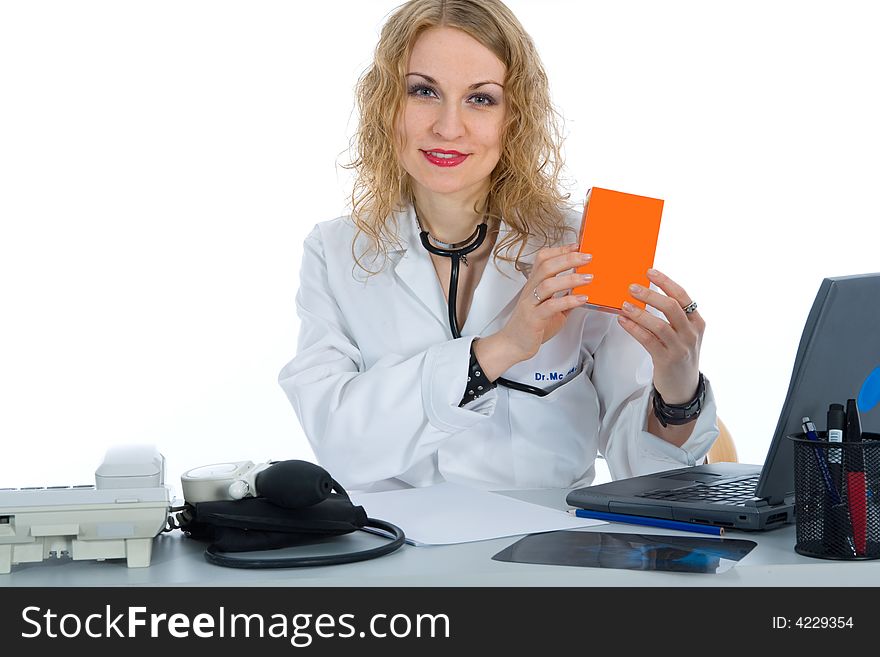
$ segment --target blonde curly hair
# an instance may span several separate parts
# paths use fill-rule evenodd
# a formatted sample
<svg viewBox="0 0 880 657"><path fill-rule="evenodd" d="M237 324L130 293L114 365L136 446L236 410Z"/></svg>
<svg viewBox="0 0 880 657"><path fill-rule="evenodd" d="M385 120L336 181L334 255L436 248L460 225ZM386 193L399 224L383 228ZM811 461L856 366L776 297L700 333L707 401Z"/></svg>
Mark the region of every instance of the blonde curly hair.
<svg viewBox="0 0 880 657"><path fill-rule="evenodd" d="M401 165L396 129L406 101L406 70L415 41L426 29L440 26L458 28L488 48L507 67L505 80L506 118L502 131L500 159L492 173L485 206L491 209L490 219L503 219L510 230L495 246L494 256L518 265L530 237L544 246L558 242L566 230L564 217L568 195L560 191L562 168L560 118L550 99L548 79L533 42L513 13L500 0L410 0L396 9L383 26L372 64L366 69L355 88L360 121L351 145L355 157L345 167L356 171L351 197L352 219L358 229L355 239L362 234L368 239L368 251L375 251L384 266L389 246L399 244L399 238L387 218L414 201L409 175ZM352 243L352 251L356 264L369 274L378 272L367 268Z"/></svg>

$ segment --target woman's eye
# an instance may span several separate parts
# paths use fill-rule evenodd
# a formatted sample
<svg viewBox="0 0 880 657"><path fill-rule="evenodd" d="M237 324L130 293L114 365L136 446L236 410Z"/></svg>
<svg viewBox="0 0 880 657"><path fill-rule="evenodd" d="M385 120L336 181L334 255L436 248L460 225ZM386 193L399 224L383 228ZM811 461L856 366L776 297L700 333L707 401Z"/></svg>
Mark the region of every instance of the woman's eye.
<svg viewBox="0 0 880 657"><path fill-rule="evenodd" d="M476 105L483 106L491 106L497 104L494 98L488 95L483 94L479 94L471 97L472 102Z"/></svg>
<svg viewBox="0 0 880 657"><path fill-rule="evenodd" d="M410 87L409 92L410 95L418 97L430 97L436 95L433 89L429 87L422 85L414 85Z"/></svg>

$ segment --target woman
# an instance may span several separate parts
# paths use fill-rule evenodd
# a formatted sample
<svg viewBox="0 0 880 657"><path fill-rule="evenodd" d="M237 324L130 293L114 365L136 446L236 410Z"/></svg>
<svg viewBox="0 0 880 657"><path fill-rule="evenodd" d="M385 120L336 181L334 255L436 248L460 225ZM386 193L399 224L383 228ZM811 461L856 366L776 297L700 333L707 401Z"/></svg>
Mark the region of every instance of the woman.
<svg viewBox="0 0 880 657"><path fill-rule="evenodd" d="M278 377L320 462L346 487L373 490L446 481L493 488L586 486L594 479L596 453L603 454L615 479L694 463L706 454L717 434L713 393L699 370L699 349L705 325L686 291L660 272L650 271L651 289L633 288L633 295L659 311L655 314L631 307L619 317L584 307L587 298L568 292L590 281L571 271L591 258L573 243L582 212L567 206L559 190L559 141L545 73L532 43L514 15L498 0L413 0L401 6L384 25L373 63L357 86L360 112L352 215L318 224L305 241L297 306L301 324L297 354Z"/></svg>

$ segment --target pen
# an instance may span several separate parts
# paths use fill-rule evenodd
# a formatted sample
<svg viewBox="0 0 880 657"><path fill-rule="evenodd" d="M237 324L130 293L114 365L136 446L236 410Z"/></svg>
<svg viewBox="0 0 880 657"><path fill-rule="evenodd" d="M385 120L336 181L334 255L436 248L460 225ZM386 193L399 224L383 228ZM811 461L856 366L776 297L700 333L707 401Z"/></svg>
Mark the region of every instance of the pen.
<svg viewBox="0 0 880 657"><path fill-rule="evenodd" d="M867 515L866 486L863 455L860 446L854 446L847 452L846 467L847 496L853 531L853 537L857 554L861 556L865 554L866 548ZM848 399L846 405L846 424L844 436L844 442L861 442L861 426L855 399Z"/></svg>
<svg viewBox="0 0 880 657"><path fill-rule="evenodd" d="M851 524L830 468L830 464L826 462L822 447L814 446L814 452L823 477L825 487L831 502L825 512L826 519L823 531L827 541L834 541L842 532L846 532L845 539L848 551L857 557L857 552L851 536L848 530ZM820 441L813 422L808 417L802 417L802 428L807 438L812 441ZM831 451L840 452L840 448L829 448L828 460L832 460ZM838 453L837 460L838 469L840 463L840 457ZM838 470L838 479L840 474Z"/></svg>
<svg viewBox="0 0 880 657"><path fill-rule="evenodd" d="M830 496L832 504L841 504L841 499L839 493L835 485L824 456L822 448L814 445L813 449L825 483L826 490ZM809 417L802 417L802 428L807 438L812 441L820 441L815 426Z"/></svg>
<svg viewBox="0 0 880 657"><path fill-rule="evenodd" d="M570 509L568 513L577 517L649 526L715 535L720 536L724 534L724 528L708 525L703 525L687 522L607 512L578 509Z"/></svg>

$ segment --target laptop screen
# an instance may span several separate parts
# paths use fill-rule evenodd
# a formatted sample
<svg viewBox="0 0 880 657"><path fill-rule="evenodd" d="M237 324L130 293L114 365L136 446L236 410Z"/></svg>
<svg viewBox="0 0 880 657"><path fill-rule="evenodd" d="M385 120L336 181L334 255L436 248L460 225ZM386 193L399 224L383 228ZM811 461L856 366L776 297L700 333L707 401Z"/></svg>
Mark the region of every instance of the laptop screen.
<svg viewBox="0 0 880 657"><path fill-rule="evenodd" d="M802 432L801 421L804 416L810 416L819 431L825 429L828 406L832 403L845 404L847 399L858 399L863 432L880 432L880 334L880 273L824 278L807 318L796 355L789 387L755 494L774 505L794 495L793 446L787 436Z"/></svg>

